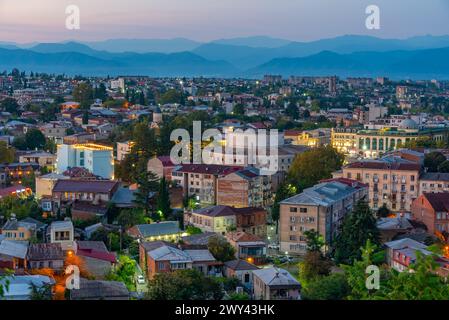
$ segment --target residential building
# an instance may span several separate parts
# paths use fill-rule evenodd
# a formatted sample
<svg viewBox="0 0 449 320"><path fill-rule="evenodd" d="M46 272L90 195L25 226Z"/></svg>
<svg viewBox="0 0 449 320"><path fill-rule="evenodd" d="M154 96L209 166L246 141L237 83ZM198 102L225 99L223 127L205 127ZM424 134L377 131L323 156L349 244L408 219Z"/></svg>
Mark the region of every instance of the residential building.
<svg viewBox="0 0 449 320"><path fill-rule="evenodd" d="M51 269L57 271L62 271L64 267L65 255L63 251L62 247L60 243L37 243L35 244L30 244L27 255L28 265L29 269L42 269L46 268Z"/></svg>
<svg viewBox="0 0 449 320"><path fill-rule="evenodd" d="M421 165L414 163L391 162L374 160L372 161L359 161L348 165L343 168L343 177L356 180L369 185L369 201L370 207L376 210L385 204L390 209L394 212L410 212L410 208L412 201L418 197L419 189L419 178L421 170Z"/></svg>
<svg viewBox="0 0 449 320"><path fill-rule="evenodd" d="M19 162L22 163L38 163L40 167L45 167L49 169L49 170L53 170L55 166L56 162L56 156L50 153L46 152L31 152L33 153L29 153L21 154L19 157Z"/></svg>
<svg viewBox="0 0 449 320"><path fill-rule="evenodd" d="M15 271L24 271L27 267L27 255L29 243L28 241L18 241L2 239L0 237L0 269L7 269Z"/></svg>
<svg viewBox="0 0 449 320"><path fill-rule="evenodd" d="M160 156L152 158L148 161L148 165L147 167L149 172L152 172L156 174L159 179L160 179L164 176L167 181L172 181L172 172L175 167L175 166L171 160L170 156Z"/></svg>
<svg viewBox="0 0 449 320"><path fill-rule="evenodd" d="M111 270L117 262L117 257L115 253L110 253L103 241L76 241L74 247L74 252L76 256L80 257L83 261L87 272L92 275L97 279L103 279Z"/></svg>
<svg viewBox="0 0 449 320"><path fill-rule="evenodd" d="M23 221L18 221L13 214L11 217L5 224L1 229L0 235L1 233L6 240L27 241L36 236L36 231L37 226L36 224Z"/></svg>
<svg viewBox="0 0 449 320"><path fill-rule="evenodd" d="M93 174L106 179L114 179L114 169L113 148L101 145L89 143L84 144L61 144L57 146L57 173L61 174L69 168L78 167L82 167L89 170Z"/></svg>
<svg viewBox="0 0 449 320"><path fill-rule="evenodd" d="M217 181L217 205L222 205L231 206L239 208L246 207L255 207L264 208L272 204L272 192L270 176L260 174L260 170L256 168L248 167L247 168L219 177Z"/></svg>
<svg viewBox="0 0 449 320"><path fill-rule="evenodd" d="M267 268L251 271L253 272L253 295L256 300L300 300L300 295L301 285L288 271L275 267Z"/></svg>
<svg viewBox="0 0 449 320"><path fill-rule="evenodd" d="M69 290L69 300L130 300L130 294L126 286L123 282L115 281L89 280L81 278L80 283L80 289L75 289Z"/></svg>
<svg viewBox="0 0 449 320"><path fill-rule="evenodd" d="M217 200L217 181L219 177L224 176L242 169L241 167L233 166L210 165L202 164L187 164L174 167L172 174L172 181L183 188L183 196L194 197L198 202L212 204L216 204Z"/></svg>
<svg viewBox="0 0 449 320"><path fill-rule="evenodd" d="M130 153L131 149L134 144L132 141L127 141L123 142L117 142L117 161L121 162L122 161L125 159L126 155L127 155Z"/></svg>
<svg viewBox="0 0 449 320"><path fill-rule="evenodd" d="M426 193L430 193L449 192L449 173L438 173L428 172L422 174L419 180L419 195Z"/></svg>
<svg viewBox="0 0 449 320"><path fill-rule="evenodd" d="M253 264L259 265L264 263L266 258L267 248L267 243L260 238L254 235L243 232L236 231L238 232L230 232L225 235L230 244L234 247L236 252L235 254L237 259L245 260Z"/></svg>
<svg viewBox="0 0 449 320"><path fill-rule="evenodd" d="M285 200L280 203L280 251L297 254L305 252L307 246L304 232L311 230L316 230L324 239L327 246L331 245L338 234L339 229L346 215L351 212L353 208L359 200L367 199L368 195L368 186L359 182L348 179L330 179L305 190L301 193Z"/></svg>
<svg viewBox="0 0 449 320"><path fill-rule="evenodd" d="M424 193L412 202L411 211L412 218L425 224L429 233L437 235L441 238L448 239L449 233L449 192L442 192L438 193Z"/></svg>
<svg viewBox="0 0 449 320"><path fill-rule="evenodd" d="M224 263L224 268L223 273L226 278L237 278L243 285L247 290L252 290L253 286L253 278L252 271L260 269L258 267L250 263L245 260L238 259L236 260L228 261Z"/></svg>
<svg viewBox="0 0 449 320"><path fill-rule="evenodd" d="M213 206L205 208L194 210L191 212L186 212L184 215L184 224L193 226L199 228L204 232L212 232L224 235L228 230L236 227L236 212L234 208L226 206Z"/></svg>
<svg viewBox="0 0 449 320"><path fill-rule="evenodd" d="M149 224L143 224L134 226L127 231L129 235L133 236L135 238L140 239L146 241L153 241L160 240L176 242L180 237L182 232L179 227L179 221L165 221L161 222Z"/></svg>
<svg viewBox="0 0 449 320"><path fill-rule="evenodd" d="M48 232L48 238L50 243L55 243L60 244L64 251L72 251L74 248L74 227L72 221L68 219L62 221L56 221L52 222L48 229L47 234Z"/></svg>
<svg viewBox="0 0 449 320"><path fill-rule="evenodd" d="M44 197L51 197L53 192L54 187L58 181L59 180L66 180L71 178L69 177L61 174L51 173L50 173L45 175L39 176L35 178L36 187L36 191L35 195L37 199L40 199Z"/></svg>

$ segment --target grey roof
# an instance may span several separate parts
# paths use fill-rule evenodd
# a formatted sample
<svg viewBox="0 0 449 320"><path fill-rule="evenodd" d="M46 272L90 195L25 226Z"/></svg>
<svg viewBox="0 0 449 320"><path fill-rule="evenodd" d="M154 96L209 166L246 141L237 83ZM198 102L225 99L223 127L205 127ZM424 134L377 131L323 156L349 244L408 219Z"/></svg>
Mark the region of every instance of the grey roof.
<svg viewBox="0 0 449 320"><path fill-rule="evenodd" d="M145 238L154 236L167 235L175 234L180 233L179 222L177 221L167 221L163 222L150 224L146 224L138 225L136 226L140 234Z"/></svg>
<svg viewBox="0 0 449 320"><path fill-rule="evenodd" d="M43 260L64 260L64 254L60 243L39 243L37 244L31 244L28 251L28 259L36 261Z"/></svg>
<svg viewBox="0 0 449 320"><path fill-rule="evenodd" d="M341 183L337 181L331 181L318 184L313 187L306 189L300 194L296 195L281 202L281 204L306 205L314 205L329 206L336 202L349 196L349 195L359 191L359 189L353 188L348 185Z"/></svg>
<svg viewBox="0 0 449 320"><path fill-rule="evenodd" d="M383 230L405 229L409 229L414 227L412 225L407 219L403 217L398 217L400 218L382 218L377 221L377 225L378 229Z"/></svg>
<svg viewBox="0 0 449 320"><path fill-rule="evenodd" d="M28 217L19 221L23 223L27 223L34 224L36 227L36 229L40 229L45 227L46 225L46 224L39 221L30 217Z"/></svg>
<svg viewBox="0 0 449 320"><path fill-rule="evenodd" d="M224 263L225 266L230 269L238 271L239 270L256 270L260 269L256 266L252 264L251 264L245 260L238 259L236 260L228 261Z"/></svg>
<svg viewBox="0 0 449 320"><path fill-rule="evenodd" d="M28 247L28 241L3 240L0 244L0 254L4 254L3 255L25 259L27 255Z"/></svg>
<svg viewBox="0 0 449 320"><path fill-rule="evenodd" d="M185 252L179 249L169 246L163 246L149 252L147 253L151 256L150 257L156 261L165 261L167 260L177 262L192 262L192 260L190 256Z"/></svg>
<svg viewBox="0 0 449 320"><path fill-rule="evenodd" d="M296 286L300 287L301 286L299 282L287 271L276 267L271 267L273 268L268 268L256 270L253 271L253 274L256 276L268 286Z"/></svg>
<svg viewBox="0 0 449 320"><path fill-rule="evenodd" d="M413 248L416 250L423 250L427 249L427 246L421 243L409 238L404 238L402 239L393 241L385 243L385 246L395 250L406 248Z"/></svg>
<svg viewBox="0 0 449 320"><path fill-rule="evenodd" d="M135 198L135 194L138 190L130 190L129 188L125 187L120 187L115 193L112 198L110 202L121 205L133 205Z"/></svg>
<svg viewBox="0 0 449 320"><path fill-rule="evenodd" d="M102 252L109 252L104 242L102 241L76 241L76 245L77 249L84 250L92 250Z"/></svg>
<svg viewBox="0 0 449 320"><path fill-rule="evenodd" d="M444 181L449 182L449 173L437 173L429 172L423 174L420 179L422 181Z"/></svg>
<svg viewBox="0 0 449 320"><path fill-rule="evenodd" d="M115 299L115 300L119 299L128 300L129 298L129 292L124 283L115 281L103 281L80 279L80 288L75 290L70 290L70 298L73 300L92 300L99 299L104 300Z"/></svg>
<svg viewBox="0 0 449 320"><path fill-rule="evenodd" d="M222 237L221 235L213 232L203 232L205 233L198 234L182 237L183 242L190 245L207 245L211 237Z"/></svg>
<svg viewBox="0 0 449 320"><path fill-rule="evenodd" d="M210 252L209 250L205 249L200 249L198 250L184 250L185 253L190 257L193 262L212 261L216 261L216 260Z"/></svg>
<svg viewBox="0 0 449 320"><path fill-rule="evenodd" d="M68 221L56 221L52 222L50 226L51 230L58 231L58 230L62 230L73 229L74 227L72 221L66 220Z"/></svg>

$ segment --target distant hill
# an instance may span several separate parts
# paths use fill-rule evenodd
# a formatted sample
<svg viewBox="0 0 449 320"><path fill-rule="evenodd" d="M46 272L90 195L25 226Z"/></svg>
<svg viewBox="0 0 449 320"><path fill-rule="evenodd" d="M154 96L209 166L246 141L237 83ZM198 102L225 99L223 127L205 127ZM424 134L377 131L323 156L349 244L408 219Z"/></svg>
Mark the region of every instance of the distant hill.
<svg viewBox="0 0 449 320"><path fill-rule="evenodd" d="M367 76L372 77L384 75L394 78L411 78L422 79L426 78L449 79L449 47L445 48L421 50L377 52L358 52L347 54L340 54L328 51L324 51L320 53L306 57L298 58L276 58L244 73L251 77L259 77L265 74L280 74L284 76L297 75L338 75L342 77L359 76Z"/></svg>
<svg viewBox="0 0 449 320"><path fill-rule="evenodd" d="M16 49L17 50L4 49L0 49L0 70L9 70L15 67L25 71L29 71L55 73L63 73L71 75L80 74L94 76L118 75L125 74L130 75L165 76L226 76L234 73L238 70L230 64L224 61L210 61L194 54L189 52L175 53L171 54L155 53L142 54L132 53L112 54L106 53L104 58L100 58L101 52L94 52L95 56L74 52L41 53L30 50Z"/></svg>
<svg viewBox="0 0 449 320"><path fill-rule="evenodd" d="M144 53L153 52L170 53L186 51L190 51L201 45L201 43L193 40L182 38L176 38L172 39L112 39L103 41L91 42L83 42L94 50L102 50L116 53L119 52L129 52Z"/></svg>
<svg viewBox="0 0 449 320"><path fill-rule="evenodd" d="M235 46L243 46L255 48L275 48L283 46L288 44L293 41L283 39L270 37L266 36L253 36L251 37L242 37L226 39L220 39L212 41L211 43L216 44L228 45Z"/></svg>

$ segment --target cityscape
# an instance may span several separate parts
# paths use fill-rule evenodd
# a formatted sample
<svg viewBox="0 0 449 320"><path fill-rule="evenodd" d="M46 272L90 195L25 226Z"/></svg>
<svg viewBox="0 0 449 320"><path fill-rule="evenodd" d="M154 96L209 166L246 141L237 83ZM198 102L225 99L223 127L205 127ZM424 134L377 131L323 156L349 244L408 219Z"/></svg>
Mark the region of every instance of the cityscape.
<svg viewBox="0 0 449 320"><path fill-rule="evenodd" d="M179 300L240 301L381 300L449 300L449 34L401 34L401 39L391 30L377 36L376 11L361 10L362 32L333 35L314 31L313 38L302 41L290 40L275 34L225 37L203 34L201 39L143 37L111 38L66 36L66 30L43 41L16 35L23 28L18 24L0 43L0 300ZM61 15L76 24L76 7ZM179 314L195 314L183 304ZM19 10L6 0L4 7ZM195 310L205 317L210 310Z"/></svg>

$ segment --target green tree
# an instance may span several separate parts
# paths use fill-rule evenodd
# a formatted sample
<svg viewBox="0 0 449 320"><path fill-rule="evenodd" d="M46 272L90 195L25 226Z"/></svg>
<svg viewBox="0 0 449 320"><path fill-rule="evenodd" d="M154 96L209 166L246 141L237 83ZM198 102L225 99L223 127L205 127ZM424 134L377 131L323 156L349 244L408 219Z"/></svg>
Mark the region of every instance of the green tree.
<svg viewBox="0 0 449 320"><path fill-rule="evenodd" d="M222 300L224 293L221 284L216 278L203 276L204 274L194 269L188 269L186 270L178 270L171 273L160 273L155 275L154 278L149 281L148 287L148 291L146 295L146 299L153 300Z"/></svg>
<svg viewBox="0 0 449 320"><path fill-rule="evenodd" d="M387 204L383 204L383 206L378 209L377 212L377 217L380 218L385 218L389 216L390 216L391 212L387 206L385 205Z"/></svg>
<svg viewBox="0 0 449 320"><path fill-rule="evenodd" d="M286 110L286 114L290 117L295 120L298 120L300 116L299 111L299 110L296 104L290 103L287 108Z"/></svg>
<svg viewBox="0 0 449 320"><path fill-rule="evenodd" d="M211 253L218 261L225 262L236 259L235 258L235 249L225 238L217 236L213 236L215 237L210 237L208 241L208 248Z"/></svg>
<svg viewBox="0 0 449 320"><path fill-rule="evenodd" d="M8 147L7 143L4 141L0 141L0 163L10 163L14 162L15 155L15 151L14 148L10 147Z"/></svg>
<svg viewBox="0 0 449 320"><path fill-rule="evenodd" d="M136 270L136 261L127 256L123 255L119 257L119 261L115 269L110 272L107 276L106 274L106 279L112 281L118 281L122 282L127 286L128 290L133 291L135 290L135 283L134 278Z"/></svg>
<svg viewBox="0 0 449 320"><path fill-rule="evenodd" d="M139 224L143 224L145 223L145 219L144 212L142 209L124 209L126 210L121 210L120 213L117 218L118 223L126 229Z"/></svg>
<svg viewBox="0 0 449 320"><path fill-rule="evenodd" d="M324 245L325 244L324 239L318 232L313 229L304 232L304 236L306 237L307 249L310 252L321 252L322 249Z"/></svg>
<svg viewBox="0 0 449 320"><path fill-rule="evenodd" d="M83 82L77 85L74 89L72 94L75 101L79 102L80 103L82 108L84 109L88 108L92 101L93 95L93 91L92 87L89 83Z"/></svg>
<svg viewBox="0 0 449 320"><path fill-rule="evenodd" d="M317 279L308 284L308 286L302 290L301 294L302 300L344 300L348 296L350 292L350 288L347 282L345 274L340 273L336 273L328 276Z"/></svg>
<svg viewBox="0 0 449 320"><path fill-rule="evenodd" d="M1 109L6 112L8 112L12 114L17 114L18 112L19 106L17 102L14 98L5 98L0 104L0 109Z"/></svg>
<svg viewBox="0 0 449 320"><path fill-rule="evenodd" d="M89 113L86 109L83 114L82 120L82 124L87 125L89 121Z"/></svg>
<svg viewBox="0 0 449 320"><path fill-rule="evenodd" d="M160 181L159 186L159 190L157 198L157 211L158 215L161 219L165 219L171 214L172 208L171 210L170 197L169 190L167 181L166 180L164 176Z"/></svg>
<svg viewBox="0 0 449 320"><path fill-rule="evenodd" d="M52 300L52 285L50 284L46 284L41 287L38 286L33 283L31 283L31 287L30 300Z"/></svg>
<svg viewBox="0 0 449 320"><path fill-rule="evenodd" d="M157 176L153 172L145 171L140 174L137 179L138 189L135 193L135 197L134 201L138 207L143 209L147 216L149 212L149 199L150 193L154 193L158 191L159 187L159 180Z"/></svg>
<svg viewBox="0 0 449 320"><path fill-rule="evenodd" d="M295 195L297 193L297 189L294 185L287 183L283 183L278 189L276 192L275 196L274 205L273 203L271 214L272 220L276 222L276 231L279 229L277 228L280 216L280 202L290 197Z"/></svg>
<svg viewBox="0 0 449 320"><path fill-rule="evenodd" d="M438 166L438 172L443 173L449 173L449 160L447 160L443 162Z"/></svg>
<svg viewBox="0 0 449 320"><path fill-rule="evenodd" d="M379 245L379 231L376 225L376 220L366 201L360 199L351 213L345 216L338 235L334 244L334 257L337 263L345 263L350 264L355 260L359 259L361 253L360 249L366 244L368 240L375 245Z"/></svg>
<svg viewBox="0 0 449 320"><path fill-rule="evenodd" d="M446 157L440 152L433 152L426 154L424 160L424 166L427 168L429 172L438 172L438 169L440 165L446 161Z"/></svg>
<svg viewBox="0 0 449 320"><path fill-rule="evenodd" d="M305 152L297 156L294 160L288 174L288 178L291 183L297 186L301 190L313 186L323 179L332 178L332 172L340 169L344 160L344 156L330 146L326 146L313 149Z"/></svg>
<svg viewBox="0 0 449 320"><path fill-rule="evenodd" d="M203 233L201 229L197 227L192 226L188 226L186 229L186 233L190 235L202 234Z"/></svg>
<svg viewBox="0 0 449 320"><path fill-rule="evenodd" d="M239 104L241 103L237 104L236 104L233 109L233 114L237 116L242 116L246 113L245 112L243 104Z"/></svg>
<svg viewBox="0 0 449 320"><path fill-rule="evenodd" d="M41 149L46 145L46 139L42 132L40 130L36 129L29 129L23 138L19 137L15 139L13 145L19 149L23 150L26 149L28 150Z"/></svg>

